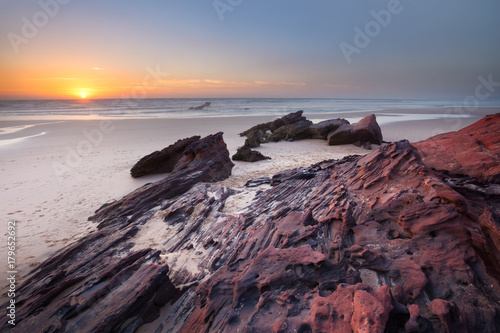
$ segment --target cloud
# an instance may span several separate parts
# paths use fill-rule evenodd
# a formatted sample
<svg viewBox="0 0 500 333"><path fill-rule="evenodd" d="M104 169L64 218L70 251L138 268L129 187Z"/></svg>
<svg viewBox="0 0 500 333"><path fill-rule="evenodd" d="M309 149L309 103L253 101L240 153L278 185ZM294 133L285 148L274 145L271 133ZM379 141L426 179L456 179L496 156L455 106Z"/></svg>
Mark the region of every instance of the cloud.
<svg viewBox="0 0 500 333"><path fill-rule="evenodd" d="M72 81L76 80L80 80L80 78L71 78L57 77L54 77L50 78L29 78L26 80L33 81L42 81L55 80Z"/></svg>

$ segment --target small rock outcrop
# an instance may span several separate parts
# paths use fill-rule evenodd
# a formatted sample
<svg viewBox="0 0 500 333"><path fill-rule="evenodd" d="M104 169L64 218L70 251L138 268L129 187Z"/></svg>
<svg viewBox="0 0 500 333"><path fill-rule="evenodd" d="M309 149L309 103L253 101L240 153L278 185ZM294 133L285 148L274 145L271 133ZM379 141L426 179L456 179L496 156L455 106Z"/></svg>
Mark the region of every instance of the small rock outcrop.
<svg viewBox="0 0 500 333"><path fill-rule="evenodd" d="M438 135L413 144L420 152L423 160L426 165L438 171L445 171L449 173L471 176L489 182L500 184L500 137L500 113L488 116L477 122L456 132L452 132Z"/></svg>
<svg viewBox="0 0 500 333"><path fill-rule="evenodd" d="M131 176L135 178L147 175L154 174L168 173L174 170L176 165L183 156L185 151L188 147L201 139L201 136L194 136L186 139L179 140L175 143L160 151L156 151L140 159L131 169Z"/></svg>
<svg viewBox="0 0 500 333"><path fill-rule="evenodd" d="M269 141L276 142L283 140L292 141L310 138L311 134L308 128L313 124L303 116L302 117L303 111L296 111L273 121L256 125L240 134L240 136L246 136L245 147L254 148L260 145L260 143L264 143Z"/></svg>
<svg viewBox="0 0 500 333"><path fill-rule="evenodd" d="M261 130L255 130L253 131L248 133L244 145L244 147L250 148L254 148L258 147L262 143L266 143L268 142L267 137L268 136L265 131Z"/></svg>
<svg viewBox="0 0 500 333"><path fill-rule="evenodd" d="M330 145L352 144L360 141L362 146L366 142L379 145L382 144L383 139L381 130L376 120L376 116L373 114L366 117L354 124L343 124L334 131L329 133L327 137L328 143Z"/></svg>
<svg viewBox="0 0 500 333"><path fill-rule="evenodd" d="M234 161L255 162L263 160L272 159L269 157L265 156L261 153L258 151L253 150L247 147L243 146L243 147L238 148L237 152L232 156L232 160Z"/></svg>
<svg viewBox="0 0 500 333"><path fill-rule="evenodd" d="M314 124L309 127L310 132L313 139L318 139L327 140L328 134L333 132L343 125L350 125L349 121L340 118L336 119L327 120L317 123L319 124Z"/></svg>
<svg viewBox="0 0 500 333"><path fill-rule="evenodd" d="M283 140L290 141L294 141L298 140L307 139L311 137L309 130L309 128L312 124L312 122L306 119L303 119L291 124L285 125L278 128L270 135L266 139L272 142L277 142Z"/></svg>
<svg viewBox="0 0 500 333"><path fill-rule="evenodd" d="M202 110L206 107L209 107L211 104L211 102L207 102L199 106L194 107L190 107L189 110Z"/></svg>
<svg viewBox="0 0 500 333"><path fill-rule="evenodd" d="M237 161L254 162L271 158L266 156L265 156L259 152L251 149L259 146L270 141L275 142L283 140L291 141L309 138L311 135L309 131L309 127L313 123L302 116L303 111L298 111L275 120L271 122L259 124L240 134L240 136L245 136L247 137L243 146L238 148L237 152L233 155L232 160Z"/></svg>
<svg viewBox="0 0 500 333"><path fill-rule="evenodd" d="M273 121L256 125L249 129L241 133L240 132L240 136L246 136L250 133L257 130L265 132L269 131L272 132L283 126L292 124L301 121L306 120L306 118L302 116L303 112L302 110L295 112L291 113Z"/></svg>

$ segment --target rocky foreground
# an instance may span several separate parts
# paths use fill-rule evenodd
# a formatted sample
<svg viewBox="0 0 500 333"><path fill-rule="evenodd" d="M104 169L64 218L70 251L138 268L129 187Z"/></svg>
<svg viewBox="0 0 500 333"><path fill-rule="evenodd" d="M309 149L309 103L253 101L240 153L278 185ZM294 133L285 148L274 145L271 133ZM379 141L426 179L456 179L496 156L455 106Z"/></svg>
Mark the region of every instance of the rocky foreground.
<svg viewBox="0 0 500 333"><path fill-rule="evenodd" d="M500 327L500 188L498 184L500 159L500 113L460 131L432 138L414 145L404 141L385 145L362 157L356 156L327 161L308 167L280 172L271 179L271 187L248 199L240 190L225 188L212 183L230 176L232 164L221 133L201 139L196 137L179 144L183 153L163 166L169 172L163 180L143 187L114 203L101 208L92 219L99 224L99 230L66 248L34 270L18 291L15 332L133 332L146 323L155 322L148 330L154 332L499 332ZM142 168L152 169L146 158ZM9 327L4 316L3 330Z"/></svg>

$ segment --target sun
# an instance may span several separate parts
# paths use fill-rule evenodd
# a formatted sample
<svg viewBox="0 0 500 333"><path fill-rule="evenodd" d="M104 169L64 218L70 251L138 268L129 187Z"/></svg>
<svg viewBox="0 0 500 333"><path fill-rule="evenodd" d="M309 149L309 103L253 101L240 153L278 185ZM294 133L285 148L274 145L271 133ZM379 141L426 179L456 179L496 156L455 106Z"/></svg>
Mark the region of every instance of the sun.
<svg viewBox="0 0 500 333"><path fill-rule="evenodd" d="M82 99L85 99L86 97L86 93L85 92L81 92L81 94L80 94Z"/></svg>

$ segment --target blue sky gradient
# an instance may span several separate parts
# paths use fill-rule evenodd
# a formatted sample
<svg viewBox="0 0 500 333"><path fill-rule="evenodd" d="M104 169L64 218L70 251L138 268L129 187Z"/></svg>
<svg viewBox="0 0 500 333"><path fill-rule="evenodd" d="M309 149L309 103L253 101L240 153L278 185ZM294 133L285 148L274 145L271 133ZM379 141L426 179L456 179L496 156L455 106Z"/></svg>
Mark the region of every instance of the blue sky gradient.
<svg viewBox="0 0 500 333"><path fill-rule="evenodd" d="M186 90L158 90L153 97L215 96L220 97L329 97L382 98L462 98L473 93L480 75L486 77L491 74L495 82L500 82L500 0L400 0L401 13L392 16L389 24L370 40L370 44L353 54L349 63L342 52L341 43L354 45L355 27L364 30L366 24L374 19L370 12L387 9L392 0L363 1L359 0L243 0L220 18L211 0L169 0L131 1L73 0L59 6L59 11L27 43L18 45L17 53L8 37L10 32L22 36L23 16L30 20L41 9L39 1L0 0L0 26L1 70L4 74L0 82L0 98L39 96L41 92L20 83L20 76L42 78L66 73L88 81L90 77L114 80L115 90L95 96L107 97L140 82L146 66L159 66L170 75L168 84L185 85ZM91 68L103 69L97 75ZM500 97L499 86L493 97ZM206 83L197 86L195 80Z"/></svg>

